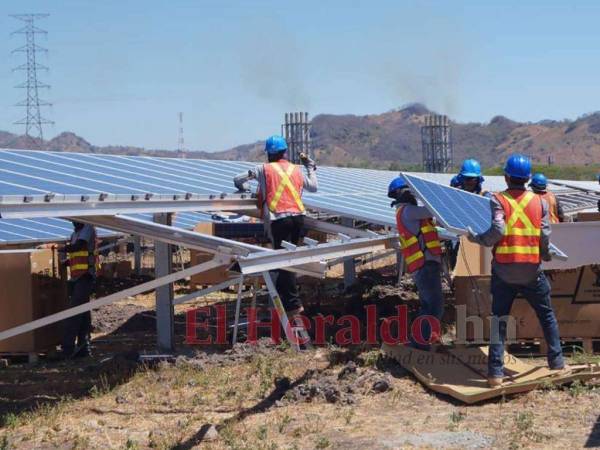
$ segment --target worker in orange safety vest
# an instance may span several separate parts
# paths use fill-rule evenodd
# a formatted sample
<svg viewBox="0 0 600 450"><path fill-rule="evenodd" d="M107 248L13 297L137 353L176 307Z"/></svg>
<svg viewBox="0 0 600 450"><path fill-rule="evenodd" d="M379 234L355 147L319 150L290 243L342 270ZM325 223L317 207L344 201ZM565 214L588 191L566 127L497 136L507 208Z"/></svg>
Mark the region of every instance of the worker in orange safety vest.
<svg viewBox="0 0 600 450"><path fill-rule="evenodd" d="M301 154L300 158L305 170L287 160L287 141L281 136L273 135L266 140L265 147L268 162L257 166L235 177L234 183L238 191L245 192L250 190L249 181L254 180L258 181L257 196L257 205L274 249L281 249L284 240L297 246L303 235L305 209L302 199L303 190L316 193L318 186L315 162L306 155ZM275 270L272 274L275 281L275 285L287 313L292 317L304 311L298 292L295 273L285 270Z"/></svg>
<svg viewBox="0 0 600 450"><path fill-rule="evenodd" d="M412 274L417 288L420 301L420 309L417 317L431 316L440 323L444 309L444 299L442 291L441 274L441 264L442 246L431 214L427 208L418 205L415 198L402 176L393 179L388 188L388 197L394 199L391 206L396 208L396 221L405 265L408 273ZM432 333L432 324L427 320L422 320L420 324L420 336L410 335L411 346L425 350L429 350L430 344L439 341L439 326L437 335Z"/></svg>
<svg viewBox="0 0 600 450"><path fill-rule="evenodd" d="M507 160L504 170L508 190L499 193L495 193L491 203L491 227L483 233L476 235L470 231L467 237L470 241L493 248L492 275L491 281L492 307L491 335L488 356L488 384L493 387L502 385L504 373L503 367L504 347L507 330L507 322L514 299L519 294L523 296L535 311L543 331L548 348L547 361L550 369L563 369L565 365L563 357L557 321L551 303L551 287L541 267L542 261L548 261L552 258L549 250L550 234L549 206L543 198L526 189L525 185L531 176L531 161L525 156L516 153Z"/></svg>
<svg viewBox="0 0 600 450"><path fill-rule="evenodd" d="M549 207L550 221L552 223L564 222L564 213L559 200L553 193L547 190L547 179L543 173L535 173L532 178L529 184L533 192L537 194L547 202Z"/></svg>

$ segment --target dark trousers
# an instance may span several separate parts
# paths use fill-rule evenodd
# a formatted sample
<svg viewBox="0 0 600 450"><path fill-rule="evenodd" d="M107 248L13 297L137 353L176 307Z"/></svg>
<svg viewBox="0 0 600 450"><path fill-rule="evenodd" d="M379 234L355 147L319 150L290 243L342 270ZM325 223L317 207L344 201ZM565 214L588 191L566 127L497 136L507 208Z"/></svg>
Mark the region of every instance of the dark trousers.
<svg viewBox="0 0 600 450"><path fill-rule="evenodd" d="M78 348L86 348L89 344L89 336L91 332L91 312L89 311L72 317L65 320L65 327L62 346L63 352L70 354L75 350L76 338ZM68 283L69 307L74 307L89 302L94 285L94 279L91 275L86 274L75 280L70 280Z"/></svg>
<svg viewBox="0 0 600 450"><path fill-rule="evenodd" d="M551 305L550 286L544 273L540 273L536 279L527 285L515 285L507 283L492 272L491 291L493 297L492 306L492 316L488 364L488 375L492 377L503 377L504 344L506 339L507 321L514 299L519 294L523 295L535 312L542 328L548 348L547 360L550 368L555 369L562 368L564 364L557 321Z"/></svg>
<svg viewBox="0 0 600 450"><path fill-rule="evenodd" d="M286 241L291 243L297 245L302 237L304 225L304 216L290 216L280 219L271 222L271 231L274 249L282 249L281 242ZM299 295L296 282L296 274L292 272L284 270L276 270L270 272L285 309L289 311L303 307Z"/></svg>
<svg viewBox="0 0 600 450"><path fill-rule="evenodd" d="M417 317L426 316L431 316L440 322L444 311L444 298L442 290L441 275L441 264L435 261L426 261L423 267L416 271L413 276L418 292L420 303L420 309ZM431 337L431 327L429 322L425 320L421 324L421 337L424 342L428 342ZM413 335L411 340L414 347L425 350L430 348L429 344L418 343Z"/></svg>

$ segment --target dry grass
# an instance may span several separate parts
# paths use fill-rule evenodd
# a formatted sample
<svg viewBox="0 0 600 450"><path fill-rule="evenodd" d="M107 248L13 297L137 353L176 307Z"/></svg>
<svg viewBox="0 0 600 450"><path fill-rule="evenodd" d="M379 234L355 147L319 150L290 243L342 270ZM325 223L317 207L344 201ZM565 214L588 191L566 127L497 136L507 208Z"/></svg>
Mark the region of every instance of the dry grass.
<svg viewBox="0 0 600 450"><path fill-rule="evenodd" d="M466 407L430 393L408 376L393 378L393 390L382 394L360 396L356 405L339 405L322 402L277 404L269 400L276 378L287 377L293 382L303 376L308 369L321 369L330 364L311 353L297 355L289 351L275 351L255 355L246 362L224 366L212 365L200 370L189 365L160 364L157 368L141 370L126 382L112 389L100 383L89 396L78 400L65 399L50 407L42 407L33 412L5 418L4 427L0 432L0 448L37 448L45 446L67 448L158 448L190 448L196 444L199 431L204 424L215 424L219 429L219 440L202 443L202 448L213 449L345 448L365 448L367 441L376 447L379 438L393 439L407 433L420 433L424 431L480 432L494 439L498 448L570 448L583 446L599 413L600 389L592 385L573 385L569 388L536 391L516 398ZM365 354L361 360L372 361L372 355Z"/></svg>

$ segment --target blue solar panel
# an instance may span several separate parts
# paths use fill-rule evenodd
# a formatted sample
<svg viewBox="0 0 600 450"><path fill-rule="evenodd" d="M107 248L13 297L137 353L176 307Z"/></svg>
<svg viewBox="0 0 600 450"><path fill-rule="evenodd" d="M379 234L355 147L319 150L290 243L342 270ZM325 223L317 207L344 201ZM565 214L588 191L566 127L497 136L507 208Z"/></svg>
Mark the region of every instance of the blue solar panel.
<svg viewBox="0 0 600 450"><path fill-rule="evenodd" d="M488 230L491 224L491 202L488 198L426 180L412 175L403 174L411 189L435 216L439 223L447 230L463 234L470 226L476 233L482 233Z"/></svg>
<svg viewBox="0 0 600 450"><path fill-rule="evenodd" d="M470 228L477 234L485 232L490 228L492 220L491 202L488 198L443 185L411 175L402 174L414 193L425 205L431 212L442 226L448 230L462 235ZM550 249L558 259L566 259L566 254L551 244Z"/></svg>

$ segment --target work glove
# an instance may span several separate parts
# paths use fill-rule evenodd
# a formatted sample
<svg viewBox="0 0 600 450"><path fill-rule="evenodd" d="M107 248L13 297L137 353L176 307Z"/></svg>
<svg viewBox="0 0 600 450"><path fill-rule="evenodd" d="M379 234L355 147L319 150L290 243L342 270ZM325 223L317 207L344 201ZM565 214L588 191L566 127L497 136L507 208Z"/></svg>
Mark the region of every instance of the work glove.
<svg viewBox="0 0 600 450"><path fill-rule="evenodd" d="M316 165L315 161L311 159L308 155L304 153L300 153L300 158L301 162L304 166L308 168L312 168L316 171Z"/></svg>

